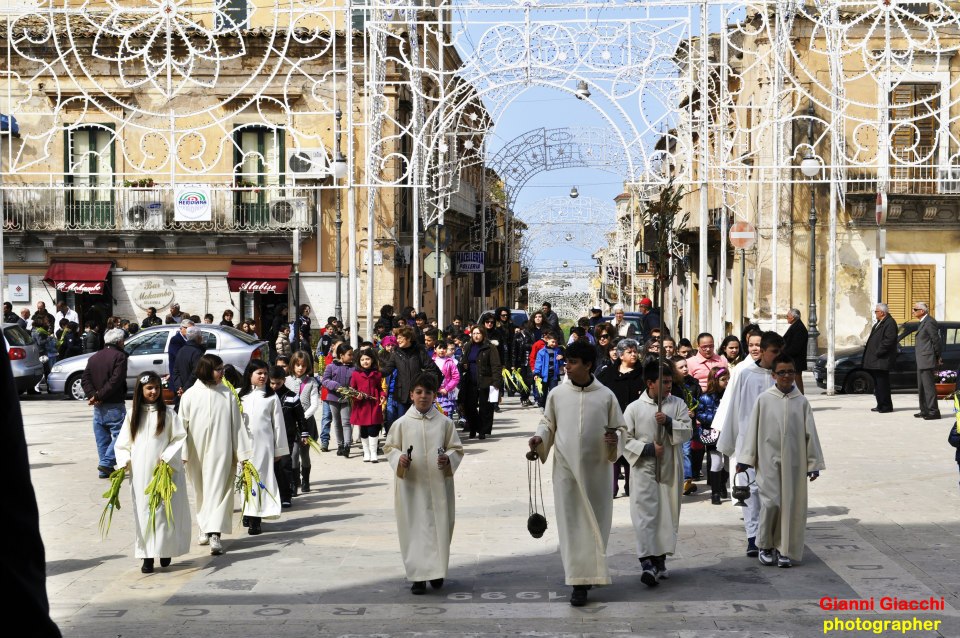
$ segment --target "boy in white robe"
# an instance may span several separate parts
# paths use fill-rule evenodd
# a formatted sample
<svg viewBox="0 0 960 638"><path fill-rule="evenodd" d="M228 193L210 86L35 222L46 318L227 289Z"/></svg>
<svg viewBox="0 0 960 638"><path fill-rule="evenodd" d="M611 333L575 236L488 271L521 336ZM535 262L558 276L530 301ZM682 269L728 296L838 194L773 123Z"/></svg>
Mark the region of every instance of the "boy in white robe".
<svg viewBox="0 0 960 638"><path fill-rule="evenodd" d="M716 446L721 453L732 458L733 464L739 458L754 406L759 396L775 384L771 372L773 362L780 353L784 344L782 337L776 331L763 332L760 343L760 357L755 361L745 360L736 367L715 415L713 426L721 431ZM750 497L745 501L746 506L741 508L747 539L746 556L755 557L760 553L755 541L759 524L760 504L754 469L748 468L744 476L734 476L734 482L748 480L750 487Z"/></svg>
<svg viewBox="0 0 960 638"><path fill-rule="evenodd" d="M679 526L680 504L683 480L682 445L690 439L692 426L686 403L671 394L673 373L668 361L662 368L659 361L653 359L644 368L644 377L647 389L639 398L628 406L624 416L626 423L623 454L632 467L631 478L631 516L637 540L637 550L642 570L641 581L649 587L656 586L661 579L667 578L666 555L675 553ZM662 403L658 408L658 397L662 397Z"/></svg>
<svg viewBox="0 0 960 638"><path fill-rule="evenodd" d="M594 585L611 585L606 558L606 551L612 519L612 500L610 494L611 465L619 456L617 445L625 426L616 395L592 376L596 358L596 349L586 341L576 341L568 347L566 353L567 379L548 394L542 419L535 436L528 440L529 447L538 453L541 462L545 463L550 452L554 451L553 476L555 507L566 584L574 587L569 603L574 606L586 605L588 589Z"/></svg>
<svg viewBox="0 0 960 638"><path fill-rule="evenodd" d="M756 542L760 549L759 560L765 566L791 567L794 561L802 561L807 510L807 480L815 481L825 466L812 411L808 401L795 386L796 368L793 358L781 354L774 362L773 376L777 384L761 394L753 411L740 452L738 469L749 466L755 469L761 507L758 533Z"/></svg>
<svg viewBox="0 0 960 638"><path fill-rule="evenodd" d="M455 489L453 476L463 457L463 448L454 423L435 408L438 385L436 377L428 372L415 379L409 396L412 403L406 414L392 424L384 445L384 453L396 474L394 498L400 546L408 580L413 581L411 592L419 596L426 592L426 580L435 589L441 588L448 571L450 545L455 521Z"/></svg>

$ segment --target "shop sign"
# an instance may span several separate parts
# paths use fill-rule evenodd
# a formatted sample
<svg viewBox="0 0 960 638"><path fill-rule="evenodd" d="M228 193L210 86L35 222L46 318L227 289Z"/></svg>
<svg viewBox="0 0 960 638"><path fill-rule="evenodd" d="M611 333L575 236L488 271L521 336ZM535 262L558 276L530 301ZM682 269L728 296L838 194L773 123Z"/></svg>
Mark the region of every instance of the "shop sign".
<svg viewBox="0 0 960 638"><path fill-rule="evenodd" d="M163 308L169 306L172 302L174 298L174 290L161 279L145 279L135 289L133 293L133 302L141 309L145 310L151 307L158 308Z"/></svg>
<svg viewBox="0 0 960 638"><path fill-rule="evenodd" d="M457 273L484 273L485 251L463 251L454 253L455 265L455 269Z"/></svg>
<svg viewBox="0 0 960 638"><path fill-rule="evenodd" d="M178 185L175 190L174 220L182 222L205 222L212 221L212 193L209 185L195 184Z"/></svg>
<svg viewBox="0 0 960 638"><path fill-rule="evenodd" d="M270 281L247 280L249 281L244 281L239 284L239 292L252 293L275 293L279 290L277 284Z"/></svg>
<svg viewBox="0 0 960 638"><path fill-rule="evenodd" d="M7 299L12 302L30 302L30 288L29 275L20 275L12 274L8 276L8 292Z"/></svg>
<svg viewBox="0 0 960 638"><path fill-rule="evenodd" d="M55 287L58 292L81 294L89 294L98 295L103 293L104 282L78 282L58 281Z"/></svg>

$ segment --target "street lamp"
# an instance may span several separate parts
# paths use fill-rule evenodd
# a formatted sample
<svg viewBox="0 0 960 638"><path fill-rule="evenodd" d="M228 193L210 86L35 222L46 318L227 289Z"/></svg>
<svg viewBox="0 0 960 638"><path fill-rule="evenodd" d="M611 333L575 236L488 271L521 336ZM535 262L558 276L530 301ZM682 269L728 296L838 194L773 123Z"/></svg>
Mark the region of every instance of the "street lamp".
<svg viewBox="0 0 960 638"><path fill-rule="evenodd" d="M576 186L573 186L570 191L569 195L571 199L575 199L579 197L579 192Z"/></svg>
<svg viewBox="0 0 960 638"><path fill-rule="evenodd" d="M809 247L809 307L808 326L807 361L808 367L812 369L816 365L818 357L818 338L820 333L817 328L816 281L816 233L817 213L815 203L815 191L813 179L820 173L821 163L813 154L813 127L815 112L812 101L807 109L808 121L808 142L810 146L810 150L801 162L800 169L803 175L811 179L810 186L810 203L808 219L810 232Z"/></svg>
<svg viewBox="0 0 960 638"><path fill-rule="evenodd" d="M342 281L342 264L341 260L342 246L341 189L337 187L336 192L335 225L335 280L336 284L335 291L335 306L334 310L336 318L342 322L342 301L341 297ZM335 130L335 157L333 165L333 176L337 182L346 176L348 169L347 162L341 151L341 123L343 114L338 105L334 115L336 123Z"/></svg>
<svg viewBox="0 0 960 638"><path fill-rule="evenodd" d="M577 88L575 94L577 99L581 100L588 99L591 95L588 85L585 80L580 80L577 85Z"/></svg>

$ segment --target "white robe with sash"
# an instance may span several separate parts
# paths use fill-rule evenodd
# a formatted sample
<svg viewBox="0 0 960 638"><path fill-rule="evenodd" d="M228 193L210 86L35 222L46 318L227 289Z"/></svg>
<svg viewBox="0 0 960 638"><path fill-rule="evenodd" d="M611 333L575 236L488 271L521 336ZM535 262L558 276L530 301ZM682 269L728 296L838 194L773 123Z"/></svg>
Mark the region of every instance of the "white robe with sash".
<svg viewBox="0 0 960 638"><path fill-rule="evenodd" d="M606 445L604 438L607 429L615 429L621 437L625 424L616 396L593 377L586 387L577 386L567 378L548 395L541 423L536 433L543 441L537 449L541 462L545 463L553 449L553 486L561 555L567 585L606 585L611 583L606 557L606 551L612 519L611 465L618 457L617 446Z"/></svg>
<svg viewBox="0 0 960 638"><path fill-rule="evenodd" d="M412 405L405 415L392 424L384 445L384 452L396 475L394 496L399 542L408 580L416 582L445 578L448 570L450 545L455 521L455 494L454 475L463 457L463 448L453 422L433 407L423 415ZM412 446L412 464L403 472L399 465L399 458ZM441 447L451 461L443 471L437 467L437 458Z"/></svg>
<svg viewBox="0 0 960 638"><path fill-rule="evenodd" d="M172 558L188 553L190 549L191 529L191 516L181 453L187 434L174 410L162 404L143 404L140 426L134 439L131 430L131 412L128 412L115 444L117 469L130 465L130 487L136 535L135 558ZM153 527L148 524L150 511L149 498L145 493L161 458L173 469L173 482L176 488L171 500L171 524L167 523L167 513L162 505L155 511ZM164 428L163 433L156 434L159 409L165 409Z"/></svg>
<svg viewBox="0 0 960 638"><path fill-rule="evenodd" d="M826 469L810 403L795 386L787 395L774 386L759 397L744 436L739 461L755 468L761 506L759 529L755 543L762 549L776 548L782 555L798 561L803 557L807 508L807 473Z"/></svg>
<svg viewBox="0 0 960 638"><path fill-rule="evenodd" d="M254 389L242 398L243 411L242 417L247 436L252 443L252 455L250 460L259 473L262 487L257 487L257 495L252 497L243 507L242 514L246 516L265 518L279 518L281 511L280 496L274 468L274 458L288 453L284 420L279 399L274 395L267 397L263 389Z"/></svg>
<svg viewBox="0 0 960 638"><path fill-rule="evenodd" d="M666 397L660 410L671 419L671 434L657 425L655 415L658 411L657 402L645 391L625 410L626 431L622 453L632 467L630 482L631 517L637 540L638 558L675 554L678 534L683 477L682 444L690 439L692 424L685 401L671 395ZM660 462L660 483L656 479L657 460L655 456L640 456L648 443L659 443L665 447Z"/></svg>
<svg viewBox="0 0 960 638"><path fill-rule="evenodd" d="M178 414L188 435L182 456L195 491L198 528L205 533L231 533L234 507L234 487L238 460L250 459L251 446L245 430L235 394L223 384L211 385L198 381L182 395Z"/></svg>

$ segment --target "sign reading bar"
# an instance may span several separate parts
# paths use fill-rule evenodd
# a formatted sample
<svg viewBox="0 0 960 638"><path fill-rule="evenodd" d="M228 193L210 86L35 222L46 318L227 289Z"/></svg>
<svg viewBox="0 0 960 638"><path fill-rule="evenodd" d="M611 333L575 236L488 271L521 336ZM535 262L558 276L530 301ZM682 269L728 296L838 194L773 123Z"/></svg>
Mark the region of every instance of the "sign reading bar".
<svg viewBox="0 0 960 638"><path fill-rule="evenodd" d="M175 187L175 201L174 220L184 222L203 222L212 221L212 195L210 186L201 184L186 184Z"/></svg>
<svg viewBox="0 0 960 638"><path fill-rule="evenodd" d="M456 273L484 273L485 251L470 251L468 252L454 252L455 264Z"/></svg>

